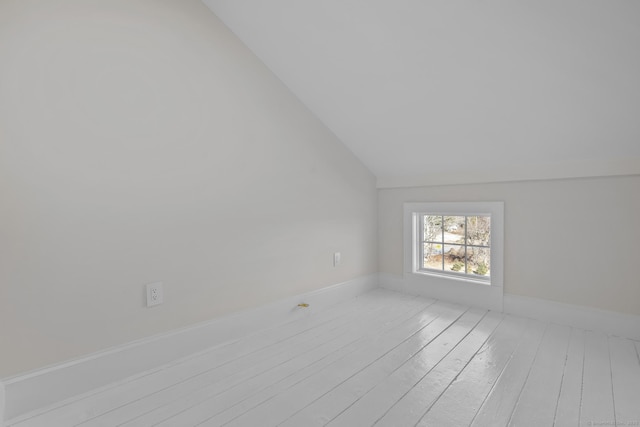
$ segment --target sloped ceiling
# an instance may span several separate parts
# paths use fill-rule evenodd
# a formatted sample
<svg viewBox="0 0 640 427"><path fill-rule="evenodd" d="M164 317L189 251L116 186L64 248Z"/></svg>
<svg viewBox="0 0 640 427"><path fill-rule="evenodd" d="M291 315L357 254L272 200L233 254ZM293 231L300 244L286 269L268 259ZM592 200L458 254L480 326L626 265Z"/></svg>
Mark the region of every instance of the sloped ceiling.
<svg viewBox="0 0 640 427"><path fill-rule="evenodd" d="M364 162L377 177L381 186L575 176L640 173L640 2L633 0L440 1L420 0L204 0L211 10Z"/></svg>

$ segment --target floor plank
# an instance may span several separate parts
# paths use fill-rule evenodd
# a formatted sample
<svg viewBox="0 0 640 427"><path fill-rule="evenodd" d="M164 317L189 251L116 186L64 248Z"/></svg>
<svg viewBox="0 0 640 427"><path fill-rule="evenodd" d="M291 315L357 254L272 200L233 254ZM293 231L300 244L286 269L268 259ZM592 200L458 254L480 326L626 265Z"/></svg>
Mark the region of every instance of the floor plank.
<svg viewBox="0 0 640 427"><path fill-rule="evenodd" d="M471 425L477 427L500 426L506 426L510 419L518 398L530 372L531 367L547 327L545 323L529 320L527 328L523 334L522 339L505 368L502 372L472 421Z"/></svg>
<svg viewBox="0 0 640 427"><path fill-rule="evenodd" d="M559 427L573 425L579 425L580 421L580 410L582 395L582 387L585 335L583 330L572 328L563 374L560 393L555 416L554 425Z"/></svg>
<svg viewBox="0 0 640 427"><path fill-rule="evenodd" d="M419 426L449 425L469 425L472 421L481 405L510 358L521 338L525 323L524 319L507 316L508 321L503 322L464 368L456 379L444 392L418 423Z"/></svg>
<svg viewBox="0 0 640 427"><path fill-rule="evenodd" d="M580 421L582 425L616 425L613 397L610 356L607 335L597 332L587 331L585 335L585 351L583 381L583 392Z"/></svg>
<svg viewBox="0 0 640 427"><path fill-rule="evenodd" d="M537 425L553 425L555 417L558 399L560 392L562 377L565 365L570 334L570 328L551 324L548 328L532 366L531 371L518 399L508 425L518 426Z"/></svg>
<svg viewBox="0 0 640 427"><path fill-rule="evenodd" d="M462 370L469 364L472 359L485 344L496 328L497 322L484 328L479 327L461 341L459 345L439 364L423 378L377 421L375 425L384 426L413 425L417 424L426 412L457 378ZM511 323L511 317L506 320Z"/></svg>
<svg viewBox="0 0 640 427"><path fill-rule="evenodd" d="M620 425L624 426L631 425L640 425L640 359L636 347L632 341L617 337L613 337L609 338L611 359L614 405L616 422Z"/></svg>

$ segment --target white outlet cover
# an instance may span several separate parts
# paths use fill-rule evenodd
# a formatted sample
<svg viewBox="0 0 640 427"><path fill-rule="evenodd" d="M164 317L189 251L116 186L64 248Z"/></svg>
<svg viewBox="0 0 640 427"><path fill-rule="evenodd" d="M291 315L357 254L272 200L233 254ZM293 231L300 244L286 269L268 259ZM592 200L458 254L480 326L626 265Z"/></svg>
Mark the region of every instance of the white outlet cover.
<svg viewBox="0 0 640 427"><path fill-rule="evenodd" d="M334 267L340 265L341 261L341 253L339 252L335 252L334 255Z"/></svg>
<svg viewBox="0 0 640 427"><path fill-rule="evenodd" d="M155 306L163 303L163 282L156 282L152 283L146 285L147 303L147 307Z"/></svg>

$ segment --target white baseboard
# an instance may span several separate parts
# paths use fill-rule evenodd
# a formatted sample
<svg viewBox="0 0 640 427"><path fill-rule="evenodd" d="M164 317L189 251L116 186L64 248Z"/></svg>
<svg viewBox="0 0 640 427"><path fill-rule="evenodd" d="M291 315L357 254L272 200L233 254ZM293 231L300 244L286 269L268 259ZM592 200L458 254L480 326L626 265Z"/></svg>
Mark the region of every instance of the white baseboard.
<svg viewBox="0 0 640 427"><path fill-rule="evenodd" d="M0 384L0 427L3 420L13 419L25 414L57 403L87 392L160 367L178 359L200 352L212 347L294 319L369 291L378 288L377 273L283 300L253 309L242 311L187 328L158 335L89 355L85 357L4 380ZM296 305L303 301L310 304L310 310L299 310Z"/></svg>
<svg viewBox="0 0 640 427"><path fill-rule="evenodd" d="M409 274L403 275L384 273L378 273L378 280L381 288L387 289L414 295L418 295L454 303L478 307L501 312L503 305L503 288L481 284L431 276L425 277Z"/></svg>
<svg viewBox="0 0 640 427"><path fill-rule="evenodd" d="M477 289L475 284L462 287L458 284L454 286L432 282L426 284L398 274L378 273L380 288L388 289L413 295L419 295L451 302L489 309L515 315L583 329L603 332L610 335L618 336L640 341L640 316L557 302L549 300L510 294L496 295L483 293L484 289ZM502 287L494 290L502 294Z"/></svg>
<svg viewBox="0 0 640 427"><path fill-rule="evenodd" d="M611 335L640 340L640 316L603 310L595 308L575 305L530 297L508 294L504 294L504 312L512 314L588 330L599 331Z"/></svg>

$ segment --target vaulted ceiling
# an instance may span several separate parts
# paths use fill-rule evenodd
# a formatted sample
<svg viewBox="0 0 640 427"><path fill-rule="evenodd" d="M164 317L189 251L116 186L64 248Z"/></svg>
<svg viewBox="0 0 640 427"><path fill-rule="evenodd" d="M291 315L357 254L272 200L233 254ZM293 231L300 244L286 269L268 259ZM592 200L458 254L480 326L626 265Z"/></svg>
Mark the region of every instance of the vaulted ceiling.
<svg viewBox="0 0 640 427"><path fill-rule="evenodd" d="M559 175L575 176L640 173L640 2L633 0L440 1L422 0L203 0L215 14L372 170L382 186L510 179Z"/></svg>

